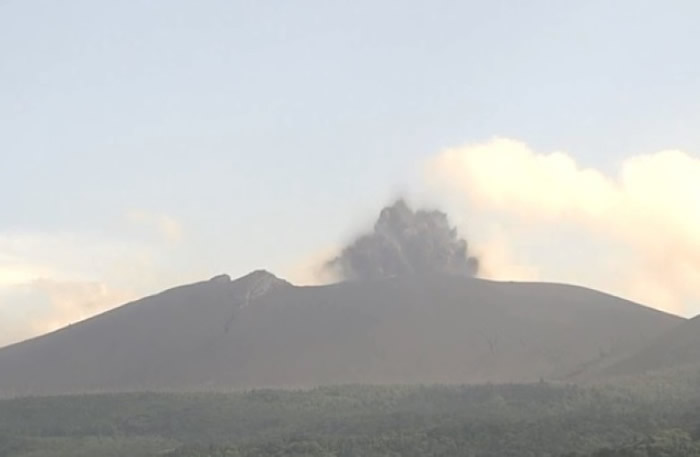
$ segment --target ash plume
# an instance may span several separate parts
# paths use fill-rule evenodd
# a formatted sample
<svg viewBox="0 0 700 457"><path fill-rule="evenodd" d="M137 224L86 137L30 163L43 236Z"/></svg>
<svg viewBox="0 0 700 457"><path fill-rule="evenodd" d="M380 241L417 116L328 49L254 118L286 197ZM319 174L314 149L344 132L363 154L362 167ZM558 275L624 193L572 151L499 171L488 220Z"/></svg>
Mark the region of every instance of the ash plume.
<svg viewBox="0 0 700 457"><path fill-rule="evenodd" d="M372 232L362 235L343 249L339 255L325 264L325 269L333 271L344 280L369 280L396 276L421 275L436 273L443 273L475 277L479 269L478 259L469 255L467 242L458 235L456 228L450 226L446 213L435 210L413 210L402 198L381 210Z"/></svg>

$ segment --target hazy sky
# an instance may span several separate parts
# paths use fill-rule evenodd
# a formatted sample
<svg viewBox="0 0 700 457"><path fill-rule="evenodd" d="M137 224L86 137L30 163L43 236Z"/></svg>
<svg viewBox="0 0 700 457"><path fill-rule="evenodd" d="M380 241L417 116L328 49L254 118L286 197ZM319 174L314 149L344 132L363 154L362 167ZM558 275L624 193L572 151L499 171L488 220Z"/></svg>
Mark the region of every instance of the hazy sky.
<svg viewBox="0 0 700 457"><path fill-rule="evenodd" d="M261 266L284 276L309 278L302 270L338 247L373 218L375 212L397 194L445 208L485 259L491 278L575 281L688 315L700 312L700 294L692 288L700 273L700 185L700 62L698 58L700 4L696 1L593 0L589 1L400 1L62 0L0 0L0 344L48 330L159 288L227 272L236 277Z"/></svg>

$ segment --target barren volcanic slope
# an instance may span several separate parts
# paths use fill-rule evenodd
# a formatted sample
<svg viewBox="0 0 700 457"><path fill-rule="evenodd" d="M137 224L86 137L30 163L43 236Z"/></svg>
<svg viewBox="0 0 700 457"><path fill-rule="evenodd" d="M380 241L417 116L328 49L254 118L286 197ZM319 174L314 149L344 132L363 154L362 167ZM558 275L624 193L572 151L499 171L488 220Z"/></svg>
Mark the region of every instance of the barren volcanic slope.
<svg viewBox="0 0 700 457"><path fill-rule="evenodd" d="M204 282L176 288L121 307L65 329L0 350L0 394L5 395L48 394L106 391L217 389L261 387L299 387L338 383L443 383L510 382L562 378L592 366L598 368L620 360L679 323L682 319L584 288L550 284L494 282L442 275L343 283L319 287L296 287L261 270L232 282L226 275Z"/></svg>
<svg viewBox="0 0 700 457"><path fill-rule="evenodd" d="M636 375L654 372L661 372L679 368L700 367L700 315L681 324L667 332L647 346L626 359L602 371L603 375Z"/></svg>

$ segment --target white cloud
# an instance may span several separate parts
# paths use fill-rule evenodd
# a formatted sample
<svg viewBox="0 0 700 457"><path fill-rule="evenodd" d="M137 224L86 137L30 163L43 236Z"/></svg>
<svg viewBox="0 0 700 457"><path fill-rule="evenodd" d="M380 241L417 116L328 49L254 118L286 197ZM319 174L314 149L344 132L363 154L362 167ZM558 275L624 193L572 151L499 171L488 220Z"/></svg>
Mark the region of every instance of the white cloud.
<svg viewBox="0 0 700 457"><path fill-rule="evenodd" d="M0 315L4 318L0 324L0 345L28 337L49 332L86 318L135 298L133 292L115 289L102 282L94 281L62 281L42 278L0 288Z"/></svg>
<svg viewBox="0 0 700 457"><path fill-rule="evenodd" d="M513 242L503 230L498 230L487 239L481 242L476 246L474 254L480 259L480 271L479 276L485 279L500 280L523 281L537 281L541 279L541 274L539 268L531 264L518 260L513 251Z"/></svg>
<svg viewBox="0 0 700 457"><path fill-rule="evenodd" d="M38 279L25 286L45 297L50 306L42 316L33 321L33 327L40 333L54 330L126 302L136 297L133 292L115 289L103 282L95 281L58 281L47 279Z"/></svg>
<svg viewBox="0 0 700 457"><path fill-rule="evenodd" d="M484 213L495 212L517 217L526 222L544 227L560 224L572 224L590 237L600 240L600 257L596 265L593 255L586 258L587 268L595 269L607 262L605 244L611 241L626 248L624 258L615 260L619 269L614 280L600 277L597 285L603 285L613 292L676 312L688 312L687 304L700 301L700 291L695 286L700 278L700 160L682 151L670 150L632 157L624 161L616 175L609 175L599 170L581 167L571 156L562 152L545 154L534 151L522 142L506 139L495 139L484 143L468 145L443 151L429 163L429 176L445 191L462 193L473 208Z"/></svg>
<svg viewBox="0 0 700 457"><path fill-rule="evenodd" d="M186 275L178 268L174 252L169 242L148 242L124 235L99 235L95 233L0 232L0 346L62 327L128 301L184 281Z"/></svg>

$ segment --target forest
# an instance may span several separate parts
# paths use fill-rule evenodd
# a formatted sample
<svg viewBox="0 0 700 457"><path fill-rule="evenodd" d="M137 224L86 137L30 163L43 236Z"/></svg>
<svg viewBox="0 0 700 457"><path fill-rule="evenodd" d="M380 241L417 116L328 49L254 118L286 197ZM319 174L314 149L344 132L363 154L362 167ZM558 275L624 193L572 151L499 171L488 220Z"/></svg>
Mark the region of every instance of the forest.
<svg viewBox="0 0 700 457"><path fill-rule="evenodd" d="M271 390L225 393L132 393L8 399L0 401L0 457L81 457L144 456L188 457L323 456L413 457L452 456L487 457L676 457L700 456L700 397L693 388L659 381L641 386L574 386L542 382L525 385L438 386L372 386L350 385L294 391Z"/></svg>

